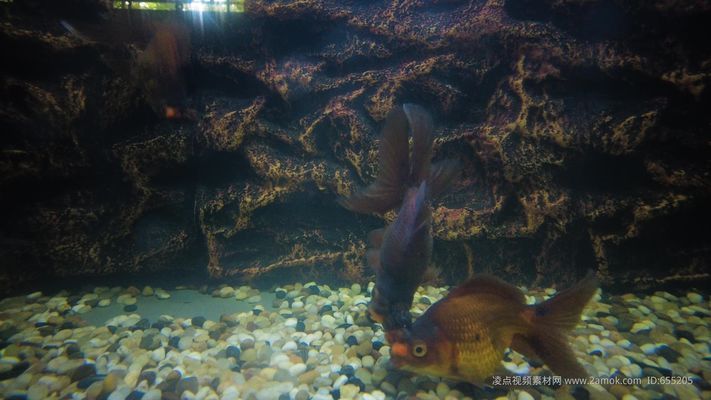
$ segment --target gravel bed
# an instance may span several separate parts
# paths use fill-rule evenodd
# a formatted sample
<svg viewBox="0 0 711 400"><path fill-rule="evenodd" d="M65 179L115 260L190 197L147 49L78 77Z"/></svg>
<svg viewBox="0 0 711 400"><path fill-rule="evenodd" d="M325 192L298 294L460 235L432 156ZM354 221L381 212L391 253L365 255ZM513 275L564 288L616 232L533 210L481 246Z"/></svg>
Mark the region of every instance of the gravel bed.
<svg viewBox="0 0 711 400"><path fill-rule="evenodd" d="M96 287L92 292L79 294L60 293L50 297L40 292L0 300L0 395L7 399L97 399L120 400L198 399L305 400L349 399L378 400L395 398L440 399L504 398L527 399L711 399L710 307L708 295L692 292L677 296L661 291L650 295L596 295L571 339L576 353L591 377L608 378L584 385L537 384L480 388L466 383L411 374L393 369L389 363L389 348L380 325L371 324L365 315L372 285L337 288L312 283L282 286L267 294L246 286L220 286L211 293L212 297L234 301L234 310L212 319L201 315L183 316L151 313L152 320L141 314L141 303L147 299L164 301L169 311L174 291L148 287ZM512 374L534 377L551 376L551 372L544 366L510 350L502 362ZM448 292L448 288L423 287L415 294L413 312L418 315ZM119 313L99 326L89 324L84 316L98 308L118 306ZM530 304L552 296L555 290L524 290ZM623 378L642 378L634 383Z"/></svg>

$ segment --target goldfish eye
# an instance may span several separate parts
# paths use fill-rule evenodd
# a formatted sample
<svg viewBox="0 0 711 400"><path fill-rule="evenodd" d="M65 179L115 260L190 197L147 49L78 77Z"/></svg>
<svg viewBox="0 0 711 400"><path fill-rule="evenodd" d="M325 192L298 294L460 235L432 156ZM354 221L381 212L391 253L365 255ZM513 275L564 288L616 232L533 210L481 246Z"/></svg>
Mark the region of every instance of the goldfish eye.
<svg viewBox="0 0 711 400"><path fill-rule="evenodd" d="M412 354L416 357L424 357L427 353L427 346L424 342L420 342L415 344L414 343L412 350Z"/></svg>

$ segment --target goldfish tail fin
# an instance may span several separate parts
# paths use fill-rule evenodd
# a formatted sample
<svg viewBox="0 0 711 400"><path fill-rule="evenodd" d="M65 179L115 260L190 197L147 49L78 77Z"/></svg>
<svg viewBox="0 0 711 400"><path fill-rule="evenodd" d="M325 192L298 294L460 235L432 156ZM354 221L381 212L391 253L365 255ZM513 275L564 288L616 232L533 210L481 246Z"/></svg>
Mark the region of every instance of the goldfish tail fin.
<svg viewBox="0 0 711 400"><path fill-rule="evenodd" d="M529 314L532 326L530 331L526 336L526 341L530 348L537 355L557 374L566 377L582 377L586 376L585 370L578 362L568 342L568 333L578 324L583 310L595 293L598 287L598 281L591 271L584 279L574 286L560 292L553 297L535 306L528 308L525 312Z"/></svg>
<svg viewBox="0 0 711 400"><path fill-rule="evenodd" d="M430 114L422 107L412 104L403 104L403 109L408 121L413 141L412 156L410 166L409 176L412 182L418 184L423 181L427 180L430 173L430 167L433 149L433 123Z"/></svg>
<svg viewBox="0 0 711 400"><path fill-rule="evenodd" d="M572 349L569 345L567 335L559 331L551 330L544 326L537 326L532 329L531 333L527 336L525 341L530 349L556 374L566 378L582 378L588 375L583 367L578 361ZM533 354L526 354L525 350L522 354L534 359Z"/></svg>
<svg viewBox="0 0 711 400"><path fill-rule="evenodd" d="M586 277L575 285L560 292L551 298L535 306L534 310L533 323L537 325L544 325L549 329L553 328L560 331L568 332L575 328L579 321L583 310L587 304L597 291L599 284L597 279L592 271L586 275Z"/></svg>
<svg viewBox="0 0 711 400"><path fill-rule="evenodd" d="M383 213L397 206L403 198L407 183L409 171L409 156L408 121L405 113L401 107L396 107L387 115L378 154L379 160L379 166L378 175L372 184L347 198L343 198L338 202L344 207L355 212L366 213Z"/></svg>

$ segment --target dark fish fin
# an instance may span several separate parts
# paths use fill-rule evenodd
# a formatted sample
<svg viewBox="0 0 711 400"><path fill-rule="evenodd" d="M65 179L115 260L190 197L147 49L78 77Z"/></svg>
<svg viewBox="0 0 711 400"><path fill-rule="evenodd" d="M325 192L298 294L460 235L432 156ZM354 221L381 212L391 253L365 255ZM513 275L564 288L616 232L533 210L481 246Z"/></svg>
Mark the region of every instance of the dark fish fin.
<svg viewBox="0 0 711 400"><path fill-rule="evenodd" d="M385 228L378 228L380 229L375 229L369 232L367 240L369 248L378 249L382 246L383 238L385 232Z"/></svg>
<svg viewBox="0 0 711 400"><path fill-rule="evenodd" d="M568 343L568 333L578 324L583 309L593 296L598 288L598 281L591 271L584 279L574 286L560 292L556 295L542 303L527 309L526 313L530 315L531 325L531 330L526 336L526 340L531 348L553 372L564 377L583 377L587 375L585 370L578 362Z"/></svg>
<svg viewBox="0 0 711 400"><path fill-rule="evenodd" d="M370 267L377 273L380 273L381 269L380 257L380 253L379 249L368 249L365 254L367 265Z"/></svg>
<svg viewBox="0 0 711 400"><path fill-rule="evenodd" d="M400 201L402 194L402 190L391 190L391 188L382 186L377 181L346 198L339 198L338 203L343 207L352 211L366 214L375 213L384 213L391 209L395 208Z"/></svg>
<svg viewBox="0 0 711 400"><path fill-rule="evenodd" d="M430 198L434 199L438 197L448 189L456 176L460 172L461 166L458 160L448 159L432 164L428 179Z"/></svg>
<svg viewBox="0 0 711 400"><path fill-rule="evenodd" d="M511 301L515 304L520 305L525 304L525 298L522 292L516 287L492 275L479 275L471 278L467 281L454 289L448 295L448 297L456 297L469 295L488 294L497 296Z"/></svg>
<svg viewBox="0 0 711 400"><path fill-rule="evenodd" d="M418 183L428 179L429 174L433 148L433 123L430 114L421 107L413 104L404 104L402 107L409 123L410 131L413 138L413 145L409 176L412 183Z"/></svg>
<svg viewBox="0 0 711 400"><path fill-rule="evenodd" d="M384 233L381 249L381 258L385 268L391 269L390 273L394 275L401 274L409 267L406 260L413 255L413 251L424 250L418 238L422 240L423 229L429 229L431 216L430 208L426 201L426 182L422 182L418 189L410 188L404 198L395 220L389 225ZM412 277L410 273L406 277Z"/></svg>
<svg viewBox="0 0 711 400"><path fill-rule="evenodd" d="M409 165L408 121L402 107L395 107L387 116L379 148L379 167L377 179L372 184L349 197L338 201L341 205L350 210L362 213L383 213L395 207L401 202L408 177Z"/></svg>
<svg viewBox="0 0 711 400"><path fill-rule="evenodd" d="M413 226L414 228L412 234L416 234L420 229L427 228L431 218L431 213L429 205L427 204L428 198L428 187L426 181L422 181L417 190L413 193L408 192L406 196L413 195L414 199L412 206L415 208L411 212L416 216ZM405 206L405 202L409 201L407 198L403 204L403 209ZM412 192L414 189L410 189Z"/></svg>
<svg viewBox="0 0 711 400"><path fill-rule="evenodd" d="M72 35L83 42L88 43L94 43L91 39L84 35L80 32L72 25L67 21L65 20L61 20L60 23L64 29L65 29Z"/></svg>
<svg viewBox="0 0 711 400"><path fill-rule="evenodd" d="M438 268L433 266L429 266L425 271L423 274L422 279L420 284L435 283L438 281L441 274L441 270Z"/></svg>

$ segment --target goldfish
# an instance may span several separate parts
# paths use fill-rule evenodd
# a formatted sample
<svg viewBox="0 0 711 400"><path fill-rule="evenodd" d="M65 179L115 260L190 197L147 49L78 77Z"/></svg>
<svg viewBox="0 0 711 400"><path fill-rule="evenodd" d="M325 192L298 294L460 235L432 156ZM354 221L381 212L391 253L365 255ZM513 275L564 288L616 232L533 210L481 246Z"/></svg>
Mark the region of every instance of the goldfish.
<svg viewBox="0 0 711 400"><path fill-rule="evenodd" d="M391 362L395 367L405 370L474 383L486 383L486 379L499 372L505 349L510 348L530 358L542 360L556 375L564 377L583 377L587 375L584 368L580 365L568 343L567 336L578 323L583 310L598 288L598 280L591 273L574 286L560 292L553 297L537 305L526 305L523 293L517 288L493 276L483 275L473 277L453 290L445 297L434 304L412 324L411 329L403 329L387 332L387 338L391 345Z"/></svg>
<svg viewBox="0 0 711 400"><path fill-rule="evenodd" d="M444 191L454 178L458 170L458 162L447 160L432 164L433 140L433 124L430 115L421 107L410 103L391 110L386 119L378 153L379 163L378 174L374 182L366 188L340 201L343 206L353 211L364 213L384 213L400 205L396 219L387 227L372 231L369 235L369 248L366 253L367 264L376 272L376 281L369 310L372 320L383 323L386 330L410 327L411 322L410 309L415 290L422 281L426 273L432 250L430 199ZM412 136L412 153L410 154L409 136Z"/></svg>

